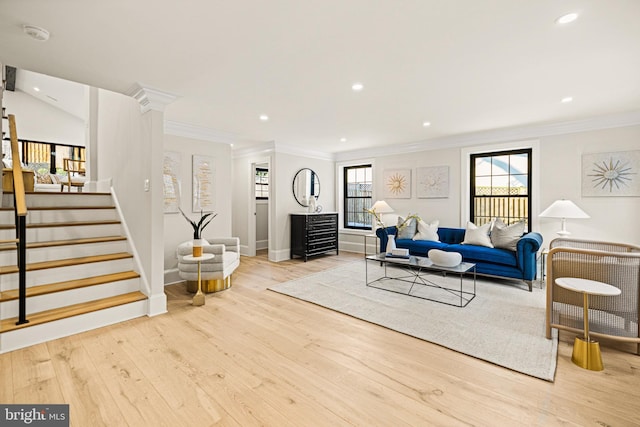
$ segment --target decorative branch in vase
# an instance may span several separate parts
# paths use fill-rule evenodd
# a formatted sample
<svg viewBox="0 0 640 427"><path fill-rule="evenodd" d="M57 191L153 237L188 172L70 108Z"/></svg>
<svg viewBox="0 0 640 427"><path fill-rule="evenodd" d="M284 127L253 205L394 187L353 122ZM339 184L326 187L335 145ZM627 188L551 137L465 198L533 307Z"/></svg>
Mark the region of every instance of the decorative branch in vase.
<svg viewBox="0 0 640 427"><path fill-rule="evenodd" d="M191 225L194 231L193 244L193 256L195 257L202 256L202 232L207 225L217 216L217 213L212 213L212 212L204 214L205 213L201 210L200 214L200 218L197 222L191 219L179 208L180 212Z"/></svg>

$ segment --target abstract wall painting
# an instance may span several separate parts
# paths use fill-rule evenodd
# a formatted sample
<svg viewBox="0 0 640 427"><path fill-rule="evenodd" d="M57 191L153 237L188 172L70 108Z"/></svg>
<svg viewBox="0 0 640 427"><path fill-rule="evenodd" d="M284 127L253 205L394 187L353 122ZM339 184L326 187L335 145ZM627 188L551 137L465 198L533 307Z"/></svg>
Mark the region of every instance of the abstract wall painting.
<svg viewBox="0 0 640 427"><path fill-rule="evenodd" d="M420 167L416 169L417 189L417 198L449 198L449 166L436 166L434 167Z"/></svg>
<svg viewBox="0 0 640 427"><path fill-rule="evenodd" d="M193 212L212 212L215 206L215 173L214 160L211 156L193 155L192 160L192 208Z"/></svg>
<svg viewBox="0 0 640 427"><path fill-rule="evenodd" d="M582 195L586 197L619 197L623 196L632 197L640 197L640 150L628 151L601 153L583 154L582 159Z"/></svg>
<svg viewBox="0 0 640 427"><path fill-rule="evenodd" d="M164 200L163 213L177 213L180 203L181 190L180 186L181 166L181 153L170 151L164 152L163 165L163 188Z"/></svg>
<svg viewBox="0 0 640 427"><path fill-rule="evenodd" d="M411 199L411 169L388 169L383 171L383 198L390 198Z"/></svg>

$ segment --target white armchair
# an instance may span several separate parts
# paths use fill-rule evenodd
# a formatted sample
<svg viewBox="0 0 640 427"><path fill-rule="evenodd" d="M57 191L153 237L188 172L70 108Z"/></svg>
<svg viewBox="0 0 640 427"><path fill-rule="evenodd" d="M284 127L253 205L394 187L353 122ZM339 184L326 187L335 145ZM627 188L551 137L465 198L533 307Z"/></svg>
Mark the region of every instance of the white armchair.
<svg viewBox="0 0 640 427"><path fill-rule="evenodd" d="M208 293L228 289L231 285L231 276L234 270L239 266L240 260L240 251L239 238L235 237L223 238L204 239L203 253L210 253L215 255L213 259L201 262L201 288L203 292ZM185 261L183 256L192 254L192 240L179 244L177 251L179 276L183 279L187 281L187 290L190 292L197 292L197 262L193 261Z"/></svg>

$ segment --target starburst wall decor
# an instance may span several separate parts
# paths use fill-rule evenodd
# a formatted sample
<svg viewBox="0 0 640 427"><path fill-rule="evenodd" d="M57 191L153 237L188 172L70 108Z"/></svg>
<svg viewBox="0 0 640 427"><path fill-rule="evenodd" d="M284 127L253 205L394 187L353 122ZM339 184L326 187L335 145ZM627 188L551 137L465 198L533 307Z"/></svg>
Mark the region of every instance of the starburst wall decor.
<svg viewBox="0 0 640 427"><path fill-rule="evenodd" d="M582 155L582 196L588 196L614 197L627 196L640 197L640 150L632 151L586 154Z"/></svg>
<svg viewBox="0 0 640 427"><path fill-rule="evenodd" d="M383 175L383 181L384 185L383 196L385 198L411 198L411 169L393 169L391 170L384 170Z"/></svg>

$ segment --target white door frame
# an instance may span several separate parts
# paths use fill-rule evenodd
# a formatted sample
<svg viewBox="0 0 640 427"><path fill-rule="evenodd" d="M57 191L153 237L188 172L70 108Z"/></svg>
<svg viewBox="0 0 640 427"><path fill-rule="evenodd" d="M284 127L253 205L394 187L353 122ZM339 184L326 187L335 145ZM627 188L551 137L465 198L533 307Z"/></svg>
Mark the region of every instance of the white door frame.
<svg viewBox="0 0 640 427"><path fill-rule="evenodd" d="M248 203L249 209L247 233L248 237L247 248L247 256L256 256L256 210L255 187L255 178L256 168L260 165L266 164L269 171L269 191L267 209L268 219L267 217L268 231L268 252L271 253L271 204L272 196L271 163L269 157L263 159L252 161L250 166L249 193L249 199Z"/></svg>

